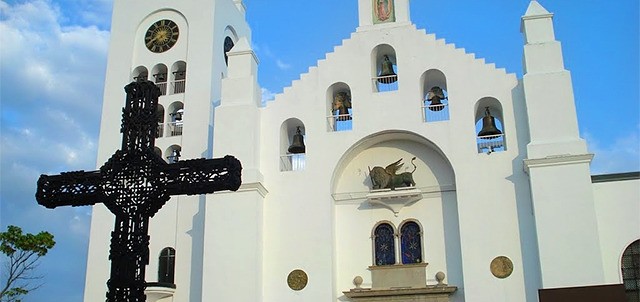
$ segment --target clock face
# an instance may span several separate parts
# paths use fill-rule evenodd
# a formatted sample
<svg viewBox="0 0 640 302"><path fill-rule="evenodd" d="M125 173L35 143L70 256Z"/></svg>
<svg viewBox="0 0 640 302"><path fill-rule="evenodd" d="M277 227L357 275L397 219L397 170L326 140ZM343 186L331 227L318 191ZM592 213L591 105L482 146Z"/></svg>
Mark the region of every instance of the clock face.
<svg viewBox="0 0 640 302"><path fill-rule="evenodd" d="M165 20L156 21L147 31L145 35L145 44L148 49L153 52L157 53L161 53L168 50L176 44L179 35L179 31L178 27L176 23L170 20Z"/></svg>

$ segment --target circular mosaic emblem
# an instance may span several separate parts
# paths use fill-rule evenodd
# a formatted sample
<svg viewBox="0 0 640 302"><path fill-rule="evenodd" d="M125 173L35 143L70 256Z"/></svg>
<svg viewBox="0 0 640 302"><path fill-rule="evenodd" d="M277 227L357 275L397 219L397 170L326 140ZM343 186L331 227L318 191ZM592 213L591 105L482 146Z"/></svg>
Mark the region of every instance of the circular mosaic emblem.
<svg viewBox="0 0 640 302"><path fill-rule="evenodd" d="M295 270L294 270L288 275L287 280L288 285L292 290L299 291L305 288L308 282L308 276L303 270L297 269Z"/></svg>
<svg viewBox="0 0 640 302"><path fill-rule="evenodd" d="M490 268L492 274L496 277L502 279L509 277L513 271L513 263L508 257L504 256L498 256L491 261Z"/></svg>

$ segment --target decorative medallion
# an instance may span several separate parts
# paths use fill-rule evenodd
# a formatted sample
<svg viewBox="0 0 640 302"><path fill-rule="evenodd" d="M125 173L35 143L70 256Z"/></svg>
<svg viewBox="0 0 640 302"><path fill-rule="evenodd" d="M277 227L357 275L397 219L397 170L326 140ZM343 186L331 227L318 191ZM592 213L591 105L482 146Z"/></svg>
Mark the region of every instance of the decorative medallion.
<svg viewBox="0 0 640 302"><path fill-rule="evenodd" d="M373 22L374 24L390 22L395 22L394 0L373 0Z"/></svg>
<svg viewBox="0 0 640 302"><path fill-rule="evenodd" d="M156 53L160 53L164 52L168 50L175 45L179 36L179 30L177 24L173 21L164 19L156 22L150 26L145 35L144 41L147 48L151 51Z"/></svg>
<svg viewBox="0 0 640 302"><path fill-rule="evenodd" d="M305 288L308 282L308 276L303 270L297 269L295 270L294 270L288 275L287 280L288 285L292 290L299 291Z"/></svg>
<svg viewBox="0 0 640 302"><path fill-rule="evenodd" d="M513 263L508 257L504 256L498 256L491 261L490 267L491 273L496 277L502 279L509 277L513 271Z"/></svg>

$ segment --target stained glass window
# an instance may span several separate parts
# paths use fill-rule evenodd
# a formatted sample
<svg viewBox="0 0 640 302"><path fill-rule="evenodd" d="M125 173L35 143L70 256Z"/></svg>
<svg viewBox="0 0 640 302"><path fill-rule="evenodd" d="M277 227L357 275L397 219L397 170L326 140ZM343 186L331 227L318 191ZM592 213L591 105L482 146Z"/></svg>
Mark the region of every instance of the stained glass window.
<svg viewBox="0 0 640 302"><path fill-rule="evenodd" d="M169 283L174 284L175 264L175 249L171 248L172 247L167 247L162 250L159 257L158 278L158 283Z"/></svg>
<svg viewBox="0 0 640 302"><path fill-rule="evenodd" d="M420 226L416 222L410 221L401 226L401 246L402 264L422 263L422 254L421 233Z"/></svg>
<svg viewBox="0 0 640 302"><path fill-rule="evenodd" d="M637 240L630 244L624 252L622 257L621 266L623 281L626 293L627 301L632 302L640 301L640 240Z"/></svg>
<svg viewBox="0 0 640 302"><path fill-rule="evenodd" d="M374 235L375 261L375 265L395 265L395 247L394 228L390 224L386 223L382 223L375 228Z"/></svg>

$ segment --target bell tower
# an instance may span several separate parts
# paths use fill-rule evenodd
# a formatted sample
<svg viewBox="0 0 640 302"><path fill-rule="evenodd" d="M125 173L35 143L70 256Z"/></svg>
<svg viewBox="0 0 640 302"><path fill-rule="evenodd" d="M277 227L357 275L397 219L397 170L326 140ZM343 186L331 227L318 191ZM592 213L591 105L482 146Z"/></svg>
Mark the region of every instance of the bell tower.
<svg viewBox="0 0 640 302"><path fill-rule="evenodd" d="M111 34L105 84L97 162L103 164L119 146L121 112L125 98L124 86L132 81L147 80L154 82L160 89L162 94L159 99L156 153L168 162L197 158L211 158L213 154L214 109L220 102L222 93L221 82L229 74L227 53L242 39L251 42L251 31L245 19L245 8L242 0L208 0L157 1L147 0L134 1L114 0ZM173 296L173 301L201 301L203 294L203 271L205 235L205 196L178 196L167 202L166 206L152 219L149 227L150 245L146 281L161 284L160 288L147 287L147 301L154 301L163 297ZM108 262L109 238L114 218L103 206L95 206L92 215L85 293L84 301L103 301L109 272ZM165 255L161 251L171 251Z"/></svg>
<svg viewBox="0 0 640 302"><path fill-rule="evenodd" d="M524 71L523 84L529 124L530 141L527 147L527 158L524 163L526 171L529 175L537 235L537 240L543 289L554 288L567 288L603 284L604 276L595 207L589 167L593 154L588 153L585 141L579 137L579 133L570 72L564 68L561 45L555 38L553 26L553 14L549 13L538 1L533 0L522 18L521 29L525 39L524 54Z"/></svg>

